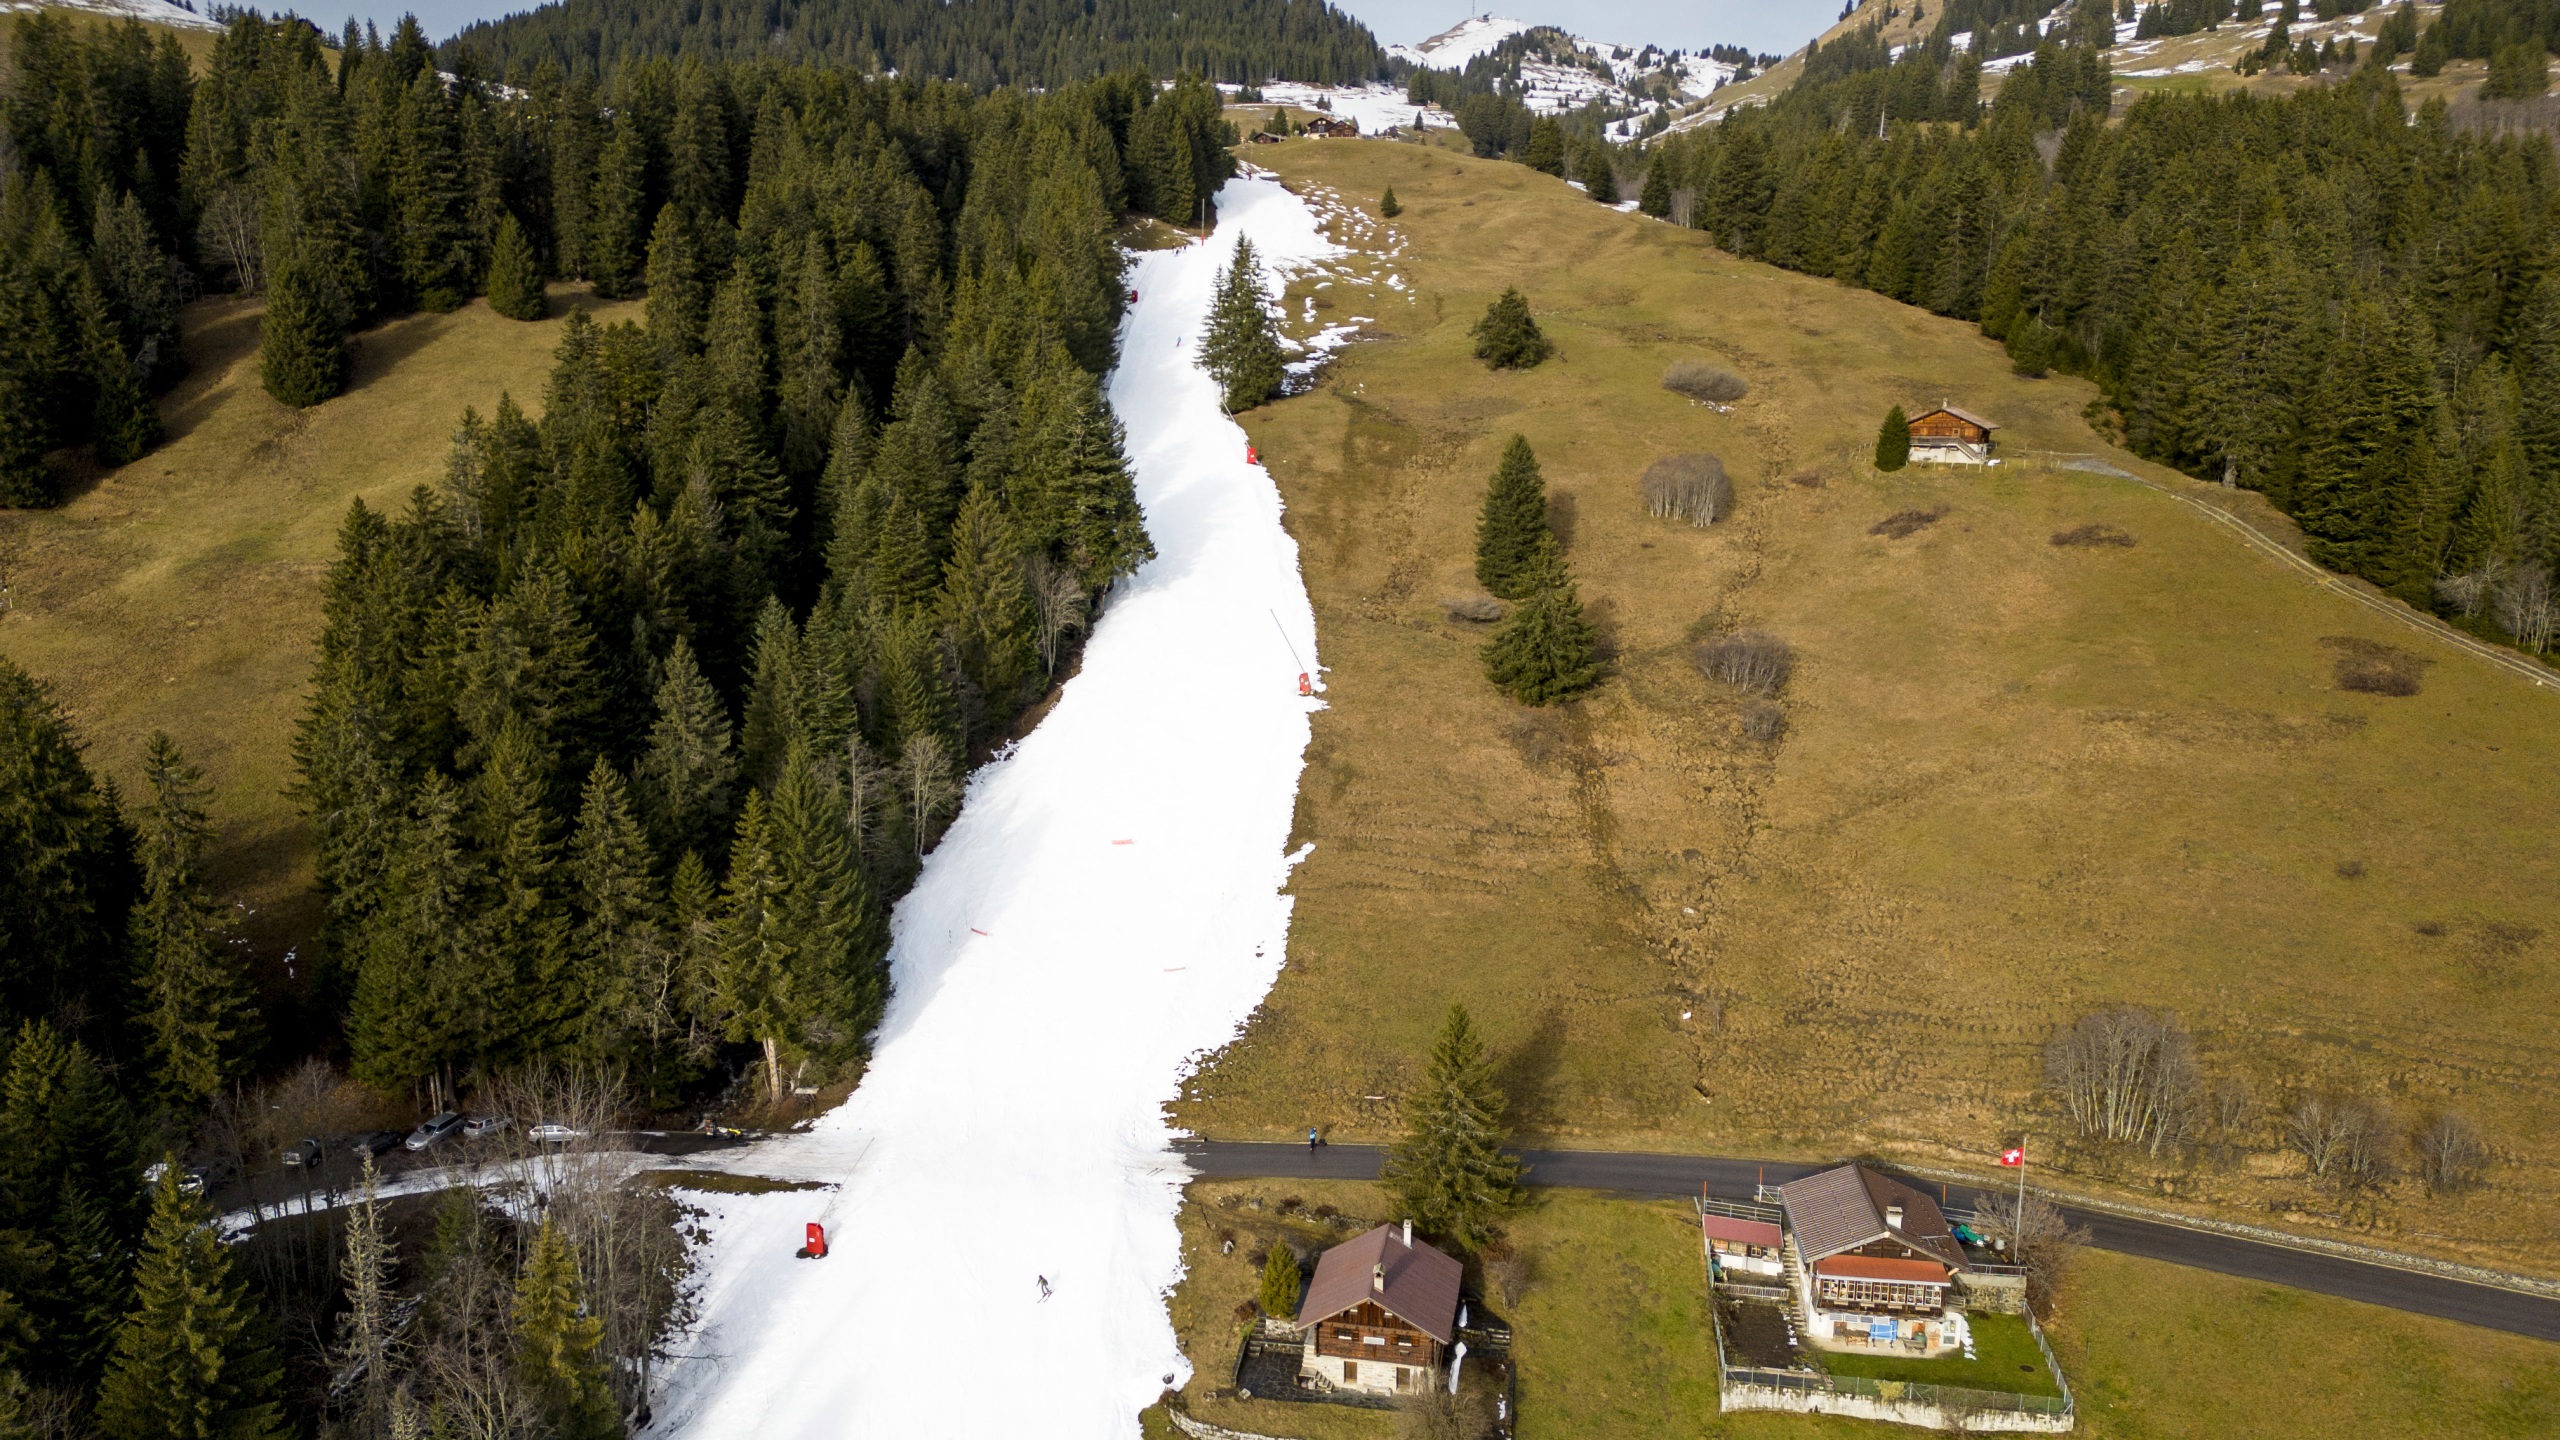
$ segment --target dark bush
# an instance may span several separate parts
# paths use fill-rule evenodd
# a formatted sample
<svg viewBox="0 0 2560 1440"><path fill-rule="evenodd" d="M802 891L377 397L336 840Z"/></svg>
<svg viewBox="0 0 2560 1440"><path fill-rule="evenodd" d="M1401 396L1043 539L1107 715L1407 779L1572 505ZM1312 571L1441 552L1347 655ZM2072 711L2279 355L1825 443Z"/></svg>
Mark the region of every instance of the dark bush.
<svg viewBox="0 0 2560 1440"><path fill-rule="evenodd" d="M1508 608L1502 601L1489 596L1447 597L1439 603L1445 614L1453 620L1475 623L1491 623L1499 621L1507 614Z"/></svg>
<svg viewBox="0 0 2560 1440"><path fill-rule="evenodd" d="M1869 534L1898 539L1907 537L1934 524L1946 514L1944 506L1927 510L1905 509L1885 518L1871 527Z"/></svg>
<svg viewBox="0 0 2560 1440"><path fill-rule="evenodd" d="M1823 488L1826 482L1822 471L1816 466L1806 466L1788 475L1788 483L1801 488Z"/></svg>
<svg viewBox="0 0 2560 1440"><path fill-rule="evenodd" d="M1740 727L1747 738L1759 742L1769 742L1778 739L1784 730L1785 718L1783 709L1772 701L1755 699L1745 704L1740 715Z"/></svg>
<svg viewBox="0 0 2560 1440"><path fill-rule="evenodd" d="M1794 660L1793 650L1784 640L1764 632L1747 630L1734 633L1700 645L1694 655L1699 669L1709 677L1765 696L1777 694L1791 676Z"/></svg>
<svg viewBox="0 0 2560 1440"><path fill-rule="evenodd" d="M1698 402L1719 405L1731 404L1748 394L1748 385L1742 378L1723 368L1697 360L1674 361L1668 368L1661 382L1663 387Z"/></svg>
<svg viewBox="0 0 2560 1440"><path fill-rule="evenodd" d="M1708 526L1729 514L1733 504L1733 486L1719 458L1711 454L1696 453L1661 457L1646 468L1641 480L1641 490L1648 513L1657 518L1676 518L1698 527Z"/></svg>

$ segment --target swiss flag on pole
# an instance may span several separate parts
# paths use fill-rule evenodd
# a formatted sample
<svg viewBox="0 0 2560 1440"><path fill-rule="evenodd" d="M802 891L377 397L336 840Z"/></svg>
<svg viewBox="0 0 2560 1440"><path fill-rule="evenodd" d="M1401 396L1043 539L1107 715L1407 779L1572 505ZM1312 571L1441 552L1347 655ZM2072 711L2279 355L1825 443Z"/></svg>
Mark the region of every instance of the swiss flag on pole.
<svg viewBox="0 0 2560 1440"><path fill-rule="evenodd" d="M2022 1146L2015 1146L2002 1150L2000 1157L2000 1164L2005 1167L2018 1167L2024 1165L2024 1152Z"/></svg>

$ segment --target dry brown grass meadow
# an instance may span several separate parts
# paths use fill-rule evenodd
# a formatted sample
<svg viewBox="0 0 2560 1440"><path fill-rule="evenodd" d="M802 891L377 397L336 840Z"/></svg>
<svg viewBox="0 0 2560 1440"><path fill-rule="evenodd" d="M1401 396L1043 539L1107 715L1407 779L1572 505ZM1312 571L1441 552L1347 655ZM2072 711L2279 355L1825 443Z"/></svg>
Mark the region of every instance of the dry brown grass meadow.
<svg viewBox="0 0 2560 1440"><path fill-rule="evenodd" d="M2291 533L2256 496L2195 485L2107 446L2080 417L2094 390L2076 379L2021 380L1973 329L1861 292L1720 255L1691 233L1609 210L1528 169L1395 142L1297 141L1252 152L1308 193L1367 205L1392 182L1409 253L1388 262L1380 227L1355 269L1400 271L1411 291L1300 281L1289 313L1376 317L1318 390L1244 417L1287 498L1330 669L1291 842L1306 841L1288 968L1244 1036L1201 1071L1176 1111L1210 1135L1384 1137L1433 1024L1452 1000L1470 1004L1502 1055L1521 1133L1555 1144L1818 1156L1865 1152L1971 1165L2020 1132L2075 1185L2560 1272L2554 856L2560 698L2308 582L2168 495L2117 477L2053 468L2057 455L2095 456ZM1517 430L1538 450L1585 602L1617 654L1609 679L1581 704L1532 712L1499 697L1476 666L1481 627L1448 618L1439 601L1472 594L1473 517L1499 448ZM2057 1118L2038 1093L2041 1045L2058 1024L2119 1002L2173 1009L2195 1034L2207 1073L2247 1084L2255 1101L2218 1164L2057 1151ZM2479 1121L2497 1155L2482 1193L2437 1201L2407 1181L2355 1198L2313 1185L2281 1148L2275 1116L2295 1095L2328 1087L2385 1100L2403 1125L2450 1105ZM2002 467L1875 473L1862 459L1885 407L1945 400L2002 421ZM1688 657L1700 638L1745 627L1779 634L1799 657L1776 741L1741 733L1743 697L1702 677ZM1736 516L1704 532L1644 515L1636 480L1658 454L1717 453L1737 484ZM1529 373L1492 373L1468 357L1467 327L1511 283L1526 291L1559 356ZM2415 697L2340 689L2338 645L2397 645L2425 661ZM1754 389L1726 415L1659 388L1667 364L1692 357L1735 369ZM2056 546L2051 536L2095 524L2136 543ZM1899 539L1872 527L1912 510L1942 515Z"/></svg>
<svg viewBox="0 0 2560 1440"><path fill-rule="evenodd" d="M520 324L475 303L452 314L405 316L360 336L349 393L304 412L274 403L257 380L257 302L216 298L190 306L184 331L192 373L161 402L167 442L132 465L87 480L64 506L48 512L0 511L0 568L10 603L0 618L0 653L51 685L87 745L89 764L134 794L143 743L154 728L167 729L213 785L218 892L257 912L245 926L273 987L284 949L307 940L317 922L307 832L286 790L293 780L290 746L318 640L320 587L351 501L401 507L412 487L436 481L464 406L490 411L504 391L536 415L562 319ZM637 306L602 307L564 290L553 308L581 305L606 318L637 314Z"/></svg>

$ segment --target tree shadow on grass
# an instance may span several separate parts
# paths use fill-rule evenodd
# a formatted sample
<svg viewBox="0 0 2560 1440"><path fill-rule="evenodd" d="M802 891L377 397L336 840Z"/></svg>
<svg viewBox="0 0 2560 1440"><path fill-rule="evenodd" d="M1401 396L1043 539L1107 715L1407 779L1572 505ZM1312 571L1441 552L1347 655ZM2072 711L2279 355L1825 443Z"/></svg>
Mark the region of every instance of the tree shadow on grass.
<svg viewBox="0 0 2560 1440"><path fill-rule="evenodd" d="M1504 1125L1513 1132L1534 1132L1551 1128L1553 1120L1550 1092L1567 1038L1566 1027L1560 1008L1547 1008L1530 1034L1506 1053L1496 1068L1496 1079L1505 1097Z"/></svg>

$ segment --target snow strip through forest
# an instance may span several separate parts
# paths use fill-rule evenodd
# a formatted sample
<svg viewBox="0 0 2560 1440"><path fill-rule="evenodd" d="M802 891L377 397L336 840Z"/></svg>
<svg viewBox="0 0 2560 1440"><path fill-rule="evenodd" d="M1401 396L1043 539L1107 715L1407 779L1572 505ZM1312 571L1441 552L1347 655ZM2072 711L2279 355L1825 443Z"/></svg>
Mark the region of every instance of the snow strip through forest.
<svg viewBox="0 0 2560 1440"><path fill-rule="evenodd" d="M849 1101L800 1133L694 1161L745 1174L831 1182L832 1190L684 1196L705 1211L697 1325L679 1344L654 1432L687 1440L840 1440L844 1437L1136 1436L1138 1411L1188 1375L1163 1298L1182 1272L1175 1216L1187 1176L1161 1109L1196 1056L1231 1039L1278 974L1289 916L1287 838L1315 701L1297 694L1298 672L1316 667L1312 614L1277 491L1194 362L1216 274L1245 235L1278 274L1336 252L1308 208L1268 178L1228 182L1212 240L1135 258L1120 364L1109 383L1158 558L1117 589L1059 703L1014 753L974 776L961 814L894 915L892 998L871 1068ZM824 1222L834 1250L824 1261L795 1260L805 1221Z"/></svg>

